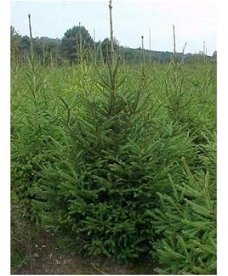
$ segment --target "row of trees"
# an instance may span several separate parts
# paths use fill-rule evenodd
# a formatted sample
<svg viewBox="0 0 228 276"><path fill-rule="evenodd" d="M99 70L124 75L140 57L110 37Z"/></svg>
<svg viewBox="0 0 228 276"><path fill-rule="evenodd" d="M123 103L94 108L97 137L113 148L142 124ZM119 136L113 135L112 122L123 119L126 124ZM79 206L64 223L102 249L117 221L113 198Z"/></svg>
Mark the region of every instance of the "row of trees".
<svg viewBox="0 0 228 276"><path fill-rule="evenodd" d="M107 37L103 41L95 42L92 38L87 30L84 26L75 26L66 31L62 39L56 39L45 37L40 37L33 38L33 43L34 53L36 57L44 64L53 63L61 64L65 62L76 63L80 62L83 58L89 61L94 59L106 62L108 57L110 54L110 41ZM21 36L11 25L11 58L12 60L21 62L25 61L30 50L30 40L29 36ZM115 50L119 49L118 48L118 43L116 39L114 43Z"/></svg>
<svg viewBox="0 0 228 276"><path fill-rule="evenodd" d="M111 44L109 38L105 38L103 41L95 42L85 27L79 25L71 28L66 31L62 39L56 39L45 37L40 37L33 38L34 55L39 59L42 64L62 64L68 62L72 64L81 62L83 60L99 62L107 62L111 53ZM149 62L156 61L160 63L165 63L170 62L173 54L172 52L168 52L143 50L140 48L136 49L120 46L119 42L114 38L114 50L120 54L127 62L134 63L141 63L143 60ZM30 38L27 36L21 36L11 25L11 59L14 61L24 62L29 54L30 44ZM197 55L177 53L176 57L178 61L193 62L202 58L202 55Z"/></svg>

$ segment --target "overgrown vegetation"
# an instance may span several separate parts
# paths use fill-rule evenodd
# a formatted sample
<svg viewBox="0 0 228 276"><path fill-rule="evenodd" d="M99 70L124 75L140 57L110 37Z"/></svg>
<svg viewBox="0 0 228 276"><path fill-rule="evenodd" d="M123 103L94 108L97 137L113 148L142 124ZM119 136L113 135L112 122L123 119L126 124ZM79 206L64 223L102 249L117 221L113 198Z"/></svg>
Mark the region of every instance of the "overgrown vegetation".
<svg viewBox="0 0 228 276"><path fill-rule="evenodd" d="M101 256L125 263L134 262L143 258L156 264L156 272L163 274L216 274L216 65L205 58L192 64L181 63L177 57L167 64L148 63L144 60L143 64L128 64L118 52L113 60L100 55L102 62L98 62L99 51L81 43L79 35L79 52L73 56L77 63L70 66L53 63L53 58L41 61L33 51L23 60L18 57L16 48L12 48L11 101L12 193L12 268L18 268L31 258L31 243L39 237L37 230L52 232L70 252L87 256ZM110 49L108 41L105 50Z"/></svg>

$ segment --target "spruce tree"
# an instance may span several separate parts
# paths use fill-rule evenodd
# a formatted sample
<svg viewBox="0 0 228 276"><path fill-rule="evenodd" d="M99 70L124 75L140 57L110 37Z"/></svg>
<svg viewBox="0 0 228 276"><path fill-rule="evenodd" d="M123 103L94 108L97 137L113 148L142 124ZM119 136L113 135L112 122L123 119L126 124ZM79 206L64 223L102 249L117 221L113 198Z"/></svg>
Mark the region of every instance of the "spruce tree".
<svg viewBox="0 0 228 276"><path fill-rule="evenodd" d="M160 208L155 210L151 217L155 220L154 225L157 236L157 241L154 246L159 264L157 271L160 274L216 274L216 201L215 182L213 178L211 180L209 171L205 172L201 171L194 175L183 159L184 172L186 180L181 183L175 183L170 175L170 180L173 190L173 195L170 195L158 193L161 204Z"/></svg>

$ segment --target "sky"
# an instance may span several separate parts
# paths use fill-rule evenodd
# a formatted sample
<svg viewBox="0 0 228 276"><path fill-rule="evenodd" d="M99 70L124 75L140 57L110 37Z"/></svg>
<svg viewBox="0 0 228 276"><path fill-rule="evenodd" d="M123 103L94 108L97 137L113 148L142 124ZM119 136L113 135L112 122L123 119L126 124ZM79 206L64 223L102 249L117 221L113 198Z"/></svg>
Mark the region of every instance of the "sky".
<svg viewBox="0 0 228 276"><path fill-rule="evenodd" d="M203 50L203 42L205 41L207 52L211 56L216 48L216 1L208 0L130 0L113 0L113 23L114 35L122 46L128 46L134 48L140 47L141 43L141 36L144 35L144 47L149 50L149 30L151 30L151 50L172 51L173 47L172 25L175 24L177 51L181 53L186 41L187 45L185 52L197 53ZM28 20L28 14L31 14L33 34L34 37L40 37L45 36L53 38L62 38L67 30L81 23L97 41L102 40L109 36L109 17L108 0L98 1L11 1L11 23L21 35L29 35Z"/></svg>

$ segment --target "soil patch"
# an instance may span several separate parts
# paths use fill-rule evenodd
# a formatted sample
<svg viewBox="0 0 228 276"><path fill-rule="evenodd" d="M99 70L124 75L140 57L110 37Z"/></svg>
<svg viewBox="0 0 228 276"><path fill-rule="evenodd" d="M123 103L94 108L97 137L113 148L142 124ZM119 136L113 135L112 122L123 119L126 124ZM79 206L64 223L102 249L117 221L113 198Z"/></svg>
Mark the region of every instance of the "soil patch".
<svg viewBox="0 0 228 276"><path fill-rule="evenodd" d="M53 275L57 274L62 275L97 275L108 274L112 275L115 274L119 275L140 274L153 274L152 268L146 264L146 266L141 262L130 265L121 265L114 262L106 259L96 258L84 258L80 256L75 256L68 252L63 252L63 249L56 246L55 242L53 242L51 237L47 238L41 238L40 242L34 245L34 251L29 262L16 271L12 271L12 274L23 275L48 275L52 274Z"/></svg>

